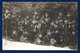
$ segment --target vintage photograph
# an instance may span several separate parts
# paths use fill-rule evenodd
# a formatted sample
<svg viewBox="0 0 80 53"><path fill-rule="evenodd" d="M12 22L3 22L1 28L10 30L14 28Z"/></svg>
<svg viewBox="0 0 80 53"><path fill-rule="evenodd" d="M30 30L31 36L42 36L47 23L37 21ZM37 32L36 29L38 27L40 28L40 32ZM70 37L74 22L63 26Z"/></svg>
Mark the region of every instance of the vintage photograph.
<svg viewBox="0 0 80 53"><path fill-rule="evenodd" d="M78 50L78 3L76 2L3 2L2 5L2 49L5 50Z"/></svg>

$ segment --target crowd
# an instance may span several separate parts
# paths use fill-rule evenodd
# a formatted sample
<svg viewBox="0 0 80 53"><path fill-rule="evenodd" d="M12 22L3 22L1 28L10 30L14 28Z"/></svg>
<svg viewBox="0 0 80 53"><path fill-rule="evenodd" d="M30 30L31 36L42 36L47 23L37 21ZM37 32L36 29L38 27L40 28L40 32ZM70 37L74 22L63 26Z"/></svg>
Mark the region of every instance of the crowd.
<svg viewBox="0 0 80 53"><path fill-rule="evenodd" d="M6 33L7 38L15 41L28 42L38 44L47 45L62 46L60 47L68 46L72 46L72 48L77 47L75 46L77 43L77 37L78 39L77 34L77 14L75 12L71 11L71 8L73 7L69 6L63 6L55 7L54 5L53 9L47 10L39 10L30 12L26 11L23 11L13 14L10 13L9 10L5 10L3 17L3 26L4 24L3 29L4 33Z"/></svg>

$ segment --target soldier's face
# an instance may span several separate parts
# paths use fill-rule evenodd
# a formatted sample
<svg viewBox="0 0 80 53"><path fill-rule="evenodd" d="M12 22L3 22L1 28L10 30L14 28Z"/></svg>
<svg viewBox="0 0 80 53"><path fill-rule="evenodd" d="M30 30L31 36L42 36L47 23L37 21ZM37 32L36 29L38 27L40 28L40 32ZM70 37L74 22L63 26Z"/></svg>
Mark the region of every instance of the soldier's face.
<svg viewBox="0 0 80 53"><path fill-rule="evenodd" d="M9 10L6 10L5 13L9 13Z"/></svg>

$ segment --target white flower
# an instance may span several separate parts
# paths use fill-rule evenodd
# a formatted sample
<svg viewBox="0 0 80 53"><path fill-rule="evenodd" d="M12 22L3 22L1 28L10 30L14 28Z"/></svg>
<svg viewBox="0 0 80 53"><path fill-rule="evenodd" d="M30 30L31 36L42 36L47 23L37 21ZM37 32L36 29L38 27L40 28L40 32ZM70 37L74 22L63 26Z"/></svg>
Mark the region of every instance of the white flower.
<svg viewBox="0 0 80 53"><path fill-rule="evenodd" d="M12 18L15 18L15 15L12 15Z"/></svg>
<svg viewBox="0 0 80 53"><path fill-rule="evenodd" d="M58 20L60 17L61 16L58 16Z"/></svg>
<svg viewBox="0 0 80 53"><path fill-rule="evenodd" d="M76 26L74 25L72 25L72 28Z"/></svg>
<svg viewBox="0 0 80 53"><path fill-rule="evenodd" d="M72 32L73 36L75 33L73 30Z"/></svg>
<svg viewBox="0 0 80 53"><path fill-rule="evenodd" d="M68 20L63 21L65 22L66 25L68 22Z"/></svg>
<svg viewBox="0 0 80 53"><path fill-rule="evenodd" d="M62 28L64 28L64 25L62 25Z"/></svg>
<svg viewBox="0 0 80 53"><path fill-rule="evenodd" d="M41 22L42 23L44 23L43 19Z"/></svg>
<svg viewBox="0 0 80 53"><path fill-rule="evenodd" d="M32 23L34 24L38 22L38 21L33 20Z"/></svg>
<svg viewBox="0 0 80 53"><path fill-rule="evenodd" d="M20 29L18 30L23 31L22 27L23 28L22 26L18 28Z"/></svg>
<svg viewBox="0 0 80 53"><path fill-rule="evenodd" d="M54 22L51 22L52 27L54 24Z"/></svg>
<svg viewBox="0 0 80 53"><path fill-rule="evenodd" d="M51 32L49 31L48 30L47 35L51 35Z"/></svg>
<svg viewBox="0 0 80 53"><path fill-rule="evenodd" d="M45 14L46 18L48 15L46 12Z"/></svg>
<svg viewBox="0 0 80 53"><path fill-rule="evenodd" d="M37 24L40 26L41 26L41 23Z"/></svg>
<svg viewBox="0 0 80 53"><path fill-rule="evenodd" d="M56 40L55 39L51 39L50 42L53 46L56 42Z"/></svg>
<svg viewBox="0 0 80 53"><path fill-rule="evenodd" d="M57 29L55 32L56 33L58 33Z"/></svg>
<svg viewBox="0 0 80 53"><path fill-rule="evenodd" d="M54 33L54 31L51 32Z"/></svg>
<svg viewBox="0 0 80 53"><path fill-rule="evenodd" d="M62 14L63 13L59 12L59 16L62 16Z"/></svg>
<svg viewBox="0 0 80 53"><path fill-rule="evenodd" d="M20 15L19 17L21 17Z"/></svg>
<svg viewBox="0 0 80 53"><path fill-rule="evenodd" d="M37 13L38 12L34 12L35 16Z"/></svg>
<svg viewBox="0 0 80 53"><path fill-rule="evenodd" d="M60 39L61 43L63 40L64 39Z"/></svg>
<svg viewBox="0 0 80 53"><path fill-rule="evenodd" d="M41 41L38 37L36 40L37 45L38 44L42 43L41 42Z"/></svg>
<svg viewBox="0 0 80 53"><path fill-rule="evenodd" d="M30 16L27 16L27 20L29 17Z"/></svg>
<svg viewBox="0 0 80 53"><path fill-rule="evenodd" d="M72 21L72 23L75 23L75 21Z"/></svg>
<svg viewBox="0 0 80 53"><path fill-rule="evenodd" d="M14 36L16 33L15 29L13 32Z"/></svg>
<svg viewBox="0 0 80 53"><path fill-rule="evenodd" d="M23 42L25 41L25 37L23 35L20 37L20 41Z"/></svg>
<svg viewBox="0 0 80 53"><path fill-rule="evenodd" d="M45 19L46 23L49 19L47 18Z"/></svg>
<svg viewBox="0 0 80 53"><path fill-rule="evenodd" d="M55 23L54 26L54 27L58 27Z"/></svg>
<svg viewBox="0 0 80 53"><path fill-rule="evenodd" d="M37 28L37 25L35 25L35 28Z"/></svg>
<svg viewBox="0 0 80 53"><path fill-rule="evenodd" d="M40 16L35 17L38 19L39 17Z"/></svg>
<svg viewBox="0 0 80 53"><path fill-rule="evenodd" d="M26 20L25 25L27 25L27 21Z"/></svg>
<svg viewBox="0 0 80 53"><path fill-rule="evenodd" d="M33 24L37 22L35 21L34 19L32 22Z"/></svg>
<svg viewBox="0 0 80 53"><path fill-rule="evenodd" d="M41 34L39 34L40 39L43 35Z"/></svg>
<svg viewBox="0 0 80 53"><path fill-rule="evenodd" d="M37 28L40 28L41 26L41 24L39 24L38 23Z"/></svg>
<svg viewBox="0 0 80 53"><path fill-rule="evenodd" d="M59 22L63 22L64 21L60 19Z"/></svg>
<svg viewBox="0 0 80 53"><path fill-rule="evenodd" d="M55 23L58 24L58 20L56 20Z"/></svg>
<svg viewBox="0 0 80 53"><path fill-rule="evenodd" d="M33 29L34 32L36 32L36 29Z"/></svg>
<svg viewBox="0 0 80 53"><path fill-rule="evenodd" d="M72 16L68 13L67 16L68 17Z"/></svg>
<svg viewBox="0 0 80 53"><path fill-rule="evenodd" d="M24 34L28 34L27 30L26 32L24 31L23 31Z"/></svg>
<svg viewBox="0 0 80 53"><path fill-rule="evenodd" d="M71 24L71 22L68 23Z"/></svg>
<svg viewBox="0 0 80 53"><path fill-rule="evenodd" d="M69 29L71 27L69 24Z"/></svg>
<svg viewBox="0 0 80 53"><path fill-rule="evenodd" d="M21 22L22 23L24 23L23 19Z"/></svg>
<svg viewBox="0 0 80 53"><path fill-rule="evenodd" d="M53 8L56 8L56 6L53 6Z"/></svg>

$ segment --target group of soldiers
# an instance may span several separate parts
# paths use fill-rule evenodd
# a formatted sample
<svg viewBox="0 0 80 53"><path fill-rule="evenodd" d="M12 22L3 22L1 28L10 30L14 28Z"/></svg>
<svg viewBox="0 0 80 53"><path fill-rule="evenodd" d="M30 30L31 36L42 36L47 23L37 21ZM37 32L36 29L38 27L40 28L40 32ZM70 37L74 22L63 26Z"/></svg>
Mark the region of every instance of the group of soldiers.
<svg viewBox="0 0 80 53"><path fill-rule="evenodd" d="M72 12L68 12L65 10L61 9L61 11L57 9L54 9L50 11L47 10L43 11L36 11L30 12L26 11L22 11L18 13L11 14L9 11L10 10L5 10L5 12L3 16L3 21L4 19L3 24L4 25L3 28L5 30L3 30L6 35L7 38L15 41L28 42L38 44L47 45L62 46L62 47L71 45L75 46L75 45L77 42L77 23L76 19L77 20L75 16L76 16L76 14L75 12L73 16L71 13Z"/></svg>

